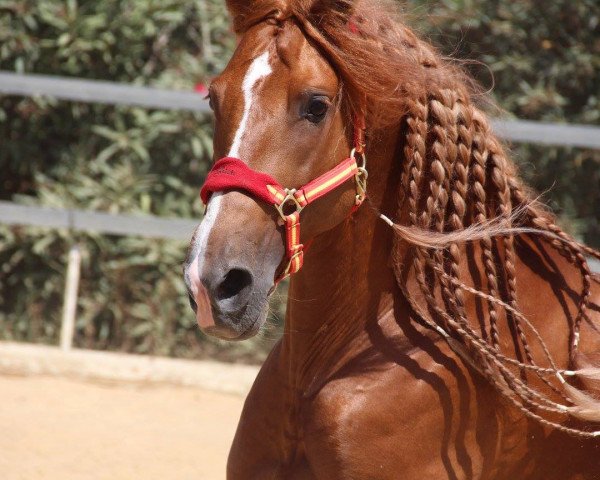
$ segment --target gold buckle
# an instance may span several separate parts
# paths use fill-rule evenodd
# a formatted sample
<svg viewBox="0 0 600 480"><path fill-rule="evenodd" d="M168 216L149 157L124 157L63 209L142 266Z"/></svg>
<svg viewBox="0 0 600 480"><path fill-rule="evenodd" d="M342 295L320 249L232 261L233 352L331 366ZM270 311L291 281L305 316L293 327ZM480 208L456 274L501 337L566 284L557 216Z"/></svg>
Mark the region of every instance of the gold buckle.
<svg viewBox="0 0 600 480"><path fill-rule="evenodd" d="M281 217L285 222L287 217L290 216L284 213L284 207L291 201L295 206L295 212L300 213L304 208L299 202L295 196L296 189L285 189L286 197L278 204L274 204L274 205Z"/></svg>
<svg viewBox="0 0 600 480"><path fill-rule="evenodd" d="M356 148L351 149L350 157L352 158L356 161L357 165L360 169L366 170L367 162L367 160L366 155L364 151L359 153ZM359 164L356 158L357 154L361 157L361 163Z"/></svg>

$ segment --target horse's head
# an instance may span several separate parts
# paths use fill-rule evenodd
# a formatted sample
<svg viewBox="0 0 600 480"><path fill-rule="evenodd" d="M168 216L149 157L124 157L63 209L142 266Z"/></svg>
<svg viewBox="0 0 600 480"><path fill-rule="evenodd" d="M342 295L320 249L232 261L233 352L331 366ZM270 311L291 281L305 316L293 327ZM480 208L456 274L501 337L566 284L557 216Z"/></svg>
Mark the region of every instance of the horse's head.
<svg viewBox="0 0 600 480"><path fill-rule="evenodd" d="M210 101L215 117L214 154L216 159L234 157L255 171L266 174L285 187L298 188L332 169L347 157L352 147L352 126L341 100L341 82L333 68L293 20L272 17L258 22L242 33L237 50L224 72L213 81L210 87ZM213 188L207 195L208 204L205 218L194 233L185 267L185 278L200 327L207 333L226 339L243 339L254 335L265 321L269 296L290 262L286 250L286 233L282 218L272 204L236 186L229 188ZM356 201L356 186L349 175L345 182L302 212L302 241L306 242L344 220ZM244 9L241 5L253 2L229 2L234 16ZM293 201L288 201L282 210L297 208ZM223 179L230 173L226 166L219 171Z"/></svg>

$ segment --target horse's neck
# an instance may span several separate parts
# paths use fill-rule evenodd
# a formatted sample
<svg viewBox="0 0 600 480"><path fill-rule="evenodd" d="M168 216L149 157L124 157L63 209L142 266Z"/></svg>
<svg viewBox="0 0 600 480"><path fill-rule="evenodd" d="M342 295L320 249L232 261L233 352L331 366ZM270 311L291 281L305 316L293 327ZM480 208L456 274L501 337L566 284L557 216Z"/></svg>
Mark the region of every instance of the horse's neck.
<svg viewBox="0 0 600 480"><path fill-rule="evenodd" d="M391 310L397 289L390 260L393 244L392 230L376 216L372 206L390 216L396 211L400 164L396 159L396 132L391 132L388 138L382 138L377 142L378 148L369 150L370 178L369 190L370 202L362 206L356 214L330 231L316 238L306 253L303 269L293 277L290 287L285 332L282 348L289 370L290 379L294 387L304 393L315 388L351 358L367 348L370 342L365 326Z"/></svg>

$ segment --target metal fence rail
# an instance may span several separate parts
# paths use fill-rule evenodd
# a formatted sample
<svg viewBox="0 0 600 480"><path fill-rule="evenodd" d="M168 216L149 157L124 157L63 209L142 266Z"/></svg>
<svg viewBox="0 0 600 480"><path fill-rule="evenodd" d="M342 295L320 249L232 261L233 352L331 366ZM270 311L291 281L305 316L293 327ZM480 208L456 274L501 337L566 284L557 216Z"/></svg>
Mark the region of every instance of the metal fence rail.
<svg viewBox="0 0 600 480"><path fill-rule="evenodd" d="M65 100L95 103L136 106L148 108L184 110L205 113L210 111L208 104L199 94L192 92L172 91L100 81L75 79L31 74L24 75L0 71L0 93L11 95L38 96L47 96ZM577 125L549 124L537 122L517 120L495 120L492 125L500 137L511 142L600 149L600 127Z"/></svg>
<svg viewBox="0 0 600 480"><path fill-rule="evenodd" d="M581 148L600 149L600 128L598 127L583 125L575 125L553 124L521 120L500 120L496 119L492 121L493 127L498 136L507 140L517 143L530 143L551 146L577 147Z"/></svg>
<svg viewBox="0 0 600 480"><path fill-rule="evenodd" d="M158 109L195 111L203 113L211 111L207 102L199 93L180 91L174 91L93 80L86 80L40 75L24 75L0 71L0 93L8 95L37 96L46 96L64 100L88 103L95 103L142 107Z"/></svg>
<svg viewBox="0 0 600 480"><path fill-rule="evenodd" d="M78 210L55 209L43 207L35 207L19 205L11 202L0 201L0 224L42 227L59 229L63 228L75 231L97 232L103 234L131 236L141 236L145 238L151 238L181 240L189 240L199 221L180 219L170 219L151 216L118 215Z"/></svg>

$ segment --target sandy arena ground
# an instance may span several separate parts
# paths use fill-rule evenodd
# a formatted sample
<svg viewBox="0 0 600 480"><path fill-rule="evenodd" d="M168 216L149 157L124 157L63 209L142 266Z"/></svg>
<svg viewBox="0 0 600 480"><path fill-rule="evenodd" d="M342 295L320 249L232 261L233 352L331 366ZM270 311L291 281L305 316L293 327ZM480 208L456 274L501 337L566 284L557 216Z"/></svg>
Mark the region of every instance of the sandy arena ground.
<svg viewBox="0 0 600 480"><path fill-rule="evenodd" d="M154 480L221 480L225 478L225 467L227 455L243 405L243 397L212 393L196 388L157 385L107 384L38 376L26 377L0 375L0 480Z"/></svg>

